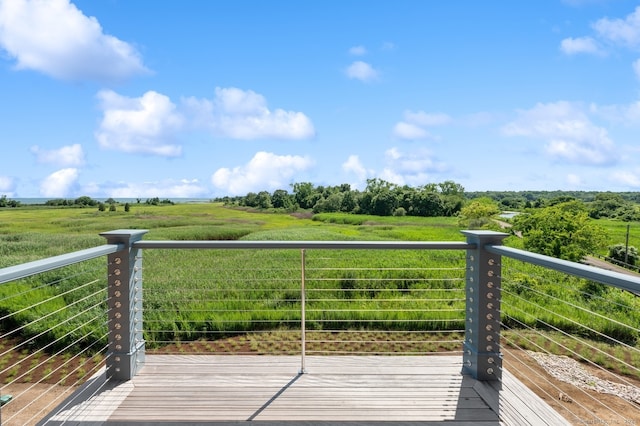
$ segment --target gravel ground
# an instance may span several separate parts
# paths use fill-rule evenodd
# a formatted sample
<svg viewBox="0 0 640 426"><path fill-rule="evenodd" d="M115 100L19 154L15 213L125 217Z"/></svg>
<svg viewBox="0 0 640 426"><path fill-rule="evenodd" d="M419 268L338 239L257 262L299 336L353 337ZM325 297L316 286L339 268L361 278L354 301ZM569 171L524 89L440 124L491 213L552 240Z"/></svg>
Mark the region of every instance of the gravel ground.
<svg viewBox="0 0 640 426"><path fill-rule="evenodd" d="M591 390L603 394L611 394L640 405L640 388L631 384L626 384L601 378L588 372L582 365L575 360L566 356L559 356L530 351L528 351L529 355L543 368L552 376L558 380L581 388Z"/></svg>

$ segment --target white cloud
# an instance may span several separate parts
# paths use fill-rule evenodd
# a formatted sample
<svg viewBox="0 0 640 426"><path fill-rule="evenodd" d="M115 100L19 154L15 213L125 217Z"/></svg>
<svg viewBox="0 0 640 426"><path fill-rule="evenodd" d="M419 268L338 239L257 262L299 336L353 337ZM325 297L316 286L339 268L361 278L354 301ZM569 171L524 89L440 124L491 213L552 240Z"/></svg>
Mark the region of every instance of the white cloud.
<svg viewBox="0 0 640 426"><path fill-rule="evenodd" d="M95 17L87 17L74 5L68 0L1 0L0 5L0 47L16 60L16 68L34 70L59 79L76 80L118 81L134 75L149 72L144 66L140 55L133 46L105 33Z"/></svg>
<svg viewBox="0 0 640 426"><path fill-rule="evenodd" d="M176 107L167 96L153 91L146 92L142 97L136 98L124 97L108 89L97 93L103 112L103 118L95 135L101 147L131 153L140 153L171 157L180 156L182 147L174 142L176 132L183 127L184 118L176 111Z"/></svg>
<svg viewBox="0 0 640 426"><path fill-rule="evenodd" d="M30 148L30 151L35 155L38 162L43 163L55 164L62 167L73 166L82 166L85 162L85 157L81 144L74 144L57 149L49 150L41 148L37 145Z"/></svg>
<svg viewBox="0 0 640 426"><path fill-rule="evenodd" d="M566 182L572 187L579 187L583 185L584 184L583 179L579 176L575 174L568 174L566 177Z"/></svg>
<svg viewBox="0 0 640 426"><path fill-rule="evenodd" d="M108 197L116 198L151 198L155 197L164 198L199 198L206 197L210 191L196 179L189 180L184 179L179 181L173 180L167 180L150 182L134 183L117 183L98 186L93 190L104 194Z"/></svg>
<svg viewBox="0 0 640 426"><path fill-rule="evenodd" d="M264 138L287 139L293 140L310 138L315 135L315 129L310 119L304 113L280 109L270 110L264 97L250 90L244 91L239 88L215 88L215 98L211 100L191 97L183 100L184 107L191 117L194 126L208 129L216 136L237 139L259 139Z"/></svg>
<svg viewBox="0 0 640 426"><path fill-rule="evenodd" d="M384 152L387 165L379 175L380 178L400 185L408 184L414 186L422 185L430 181L432 174L439 173L447 169L446 165L436 160L428 150L422 149L406 152L399 150L396 146Z"/></svg>
<svg viewBox="0 0 640 426"><path fill-rule="evenodd" d="M417 125L409 123L403 122L398 122L393 129L393 133L394 137L405 140L415 140L426 139L431 137L430 133L421 127Z"/></svg>
<svg viewBox="0 0 640 426"><path fill-rule="evenodd" d="M640 5L634 11L623 19L614 19L604 18L600 19L593 24L593 28L597 32L599 36L606 40L632 48L640 46Z"/></svg>
<svg viewBox="0 0 640 426"><path fill-rule="evenodd" d="M394 137L405 140L416 140L432 138L426 127L440 126L448 124L453 121L449 115L442 113L427 113L423 111L419 111L415 112L408 110L404 112L404 120L395 124L392 132Z"/></svg>
<svg viewBox="0 0 640 426"><path fill-rule="evenodd" d="M632 63L632 67L636 78L640 80L640 59L638 59Z"/></svg>
<svg viewBox="0 0 640 426"><path fill-rule="evenodd" d="M358 182L363 182L370 176L372 172L367 170L362 163L358 155L350 155L346 161L342 165L342 169L346 172L355 175Z"/></svg>
<svg viewBox="0 0 640 426"><path fill-rule="evenodd" d="M640 100L626 105L611 105L599 106L593 103L590 107L593 113L615 123L621 123L627 125L635 126L640 125Z"/></svg>
<svg viewBox="0 0 640 426"><path fill-rule="evenodd" d="M0 196L4 195L8 197L14 197L15 190L16 186L16 183L14 179L10 177L0 175Z"/></svg>
<svg viewBox="0 0 640 426"><path fill-rule="evenodd" d="M211 177L212 184L226 193L234 195L243 195L249 192L267 190L273 190L283 188L292 183L292 178L298 173L307 170L313 165L313 161L307 157L288 155L278 155L267 152L257 152L254 156L246 165L231 168L220 168Z"/></svg>
<svg viewBox="0 0 640 426"><path fill-rule="evenodd" d="M354 79L360 80L364 82L371 82L377 80L379 76L379 72L373 68L370 64L362 61L356 61L349 65L346 69L346 74L349 78Z"/></svg>
<svg viewBox="0 0 640 426"><path fill-rule="evenodd" d="M619 185L621 184L627 186L631 188L636 188L636 189L640 188L640 173L635 173L627 171L619 171L612 173L610 180L615 183Z"/></svg>
<svg viewBox="0 0 640 426"><path fill-rule="evenodd" d="M79 175L78 169L74 168L66 168L55 172L45 178L40 184L40 192L43 197L65 197L70 196L76 186Z"/></svg>
<svg viewBox="0 0 640 426"><path fill-rule="evenodd" d="M382 45L381 49L384 50L388 51L390 50L394 50L396 46L395 45L394 43L390 42L384 42Z"/></svg>
<svg viewBox="0 0 640 426"><path fill-rule="evenodd" d="M448 115L443 113L427 113L423 111L414 112L410 111L405 111L404 116L407 122L416 124L422 126L439 126L448 124L452 122L452 118Z"/></svg>
<svg viewBox="0 0 640 426"><path fill-rule="evenodd" d="M570 163L594 165L610 165L618 161L614 145L608 134L607 130L592 123L579 105L563 101L545 104L540 103L531 109L518 111L518 119L509 123L502 128L503 134L509 136L522 136L546 140L545 151L554 159Z"/></svg>
<svg viewBox="0 0 640 426"><path fill-rule="evenodd" d="M350 54L356 56L362 56L366 54L367 52L366 48L364 46L360 45L349 48L349 52Z"/></svg>
<svg viewBox="0 0 640 426"><path fill-rule="evenodd" d="M562 40L561 43L560 48L562 52L568 55L572 55L582 53L594 54L601 55L605 53L600 49L597 43L593 38L589 37L580 37L574 38L570 37Z"/></svg>

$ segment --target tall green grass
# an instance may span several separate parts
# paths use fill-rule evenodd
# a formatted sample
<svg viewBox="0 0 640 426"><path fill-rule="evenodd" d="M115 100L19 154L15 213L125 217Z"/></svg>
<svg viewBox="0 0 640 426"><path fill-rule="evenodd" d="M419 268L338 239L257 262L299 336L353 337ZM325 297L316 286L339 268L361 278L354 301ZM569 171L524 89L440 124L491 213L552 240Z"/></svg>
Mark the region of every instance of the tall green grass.
<svg viewBox="0 0 640 426"><path fill-rule="evenodd" d="M382 217L335 214L316 215L312 219L291 215L233 210L214 203L165 206L132 205L131 212L101 212L91 209L56 209L34 208L0 210L0 268L104 244L98 233L115 229L148 229L145 239L170 240L375 240L464 241L455 218ZM153 342L221 337L231 333L299 327L301 264L299 250L158 250L148 249L144 251L144 300L147 337ZM453 330L464 328L464 296L461 279L464 275L464 252L315 250L306 253L307 313L309 328L320 330L336 329ZM505 273L503 307L509 326L554 327L586 337L599 338L598 333L608 333L629 344L637 344L637 333L585 313L571 304L602 314L622 323L639 324L640 301L626 293L609 288L598 298L587 298L580 291L588 285L581 281L534 268L529 265ZM85 264L0 286L0 314L8 317L25 307L47 300L36 309L12 316L11 324L3 320L1 328L19 327L24 337L38 336L38 344L56 340L66 344L81 335L104 340L106 324L98 319L104 306L106 279L104 261L99 259ZM571 320L589 323L597 333L578 329ZM618 232L627 227L611 221L603 222ZM518 247L522 240L509 236L505 244ZM94 304L97 310L84 313L85 308ZM62 314L44 315L62 308ZM550 294L559 300L541 294Z"/></svg>

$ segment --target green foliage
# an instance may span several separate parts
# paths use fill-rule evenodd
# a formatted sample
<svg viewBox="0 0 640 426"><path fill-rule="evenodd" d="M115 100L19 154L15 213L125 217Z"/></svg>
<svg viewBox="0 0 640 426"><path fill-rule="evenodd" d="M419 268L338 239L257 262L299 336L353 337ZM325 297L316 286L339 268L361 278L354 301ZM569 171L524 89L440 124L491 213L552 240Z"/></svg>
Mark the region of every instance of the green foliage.
<svg viewBox="0 0 640 426"><path fill-rule="evenodd" d="M514 228L523 233L524 245L525 249L535 252L559 258L574 261L579 261L586 255L595 251L604 244L604 230L591 221L584 204L578 201L571 201L555 204L551 207L535 210L514 217Z"/></svg>
<svg viewBox="0 0 640 426"><path fill-rule="evenodd" d="M635 265L639 257L637 249L633 246L629 246L627 251L626 244L617 244L609 247L609 257L617 261L625 263L629 265Z"/></svg>
<svg viewBox="0 0 640 426"><path fill-rule="evenodd" d="M470 229L477 229L485 227L491 222L491 218L501 212L495 201L486 197L482 197L473 200L463 207L462 208L459 215L459 220L460 226Z"/></svg>
<svg viewBox="0 0 640 426"><path fill-rule="evenodd" d="M0 208L5 207L18 207L22 204L19 201L8 199L6 195L2 195L1 197L0 195Z"/></svg>
<svg viewBox="0 0 640 426"><path fill-rule="evenodd" d="M589 204L589 215L593 218L605 218L618 219L627 222L640 220L640 210L631 202L624 199L621 194L615 193L608 192L597 194L594 201Z"/></svg>

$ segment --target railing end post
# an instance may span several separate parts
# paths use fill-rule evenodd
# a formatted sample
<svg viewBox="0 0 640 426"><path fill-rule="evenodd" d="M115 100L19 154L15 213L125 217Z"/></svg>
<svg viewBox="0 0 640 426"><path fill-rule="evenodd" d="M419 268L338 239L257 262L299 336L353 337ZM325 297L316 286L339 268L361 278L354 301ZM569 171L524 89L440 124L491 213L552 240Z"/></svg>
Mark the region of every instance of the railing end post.
<svg viewBox="0 0 640 426"><path fill-rule="evenodd" d="M503 239L510 235L505 233L485 230L469 230L461 232L467 237L467 243L475 245L474 249L467 250L467 268L465 286L466 303L465 326L465 339L463 347L463 374L469 374L477 380L486 381L500 381L502 376L502 356L500 348L501 256L488 252L485 247L489 245L501 245Z"/></svg>
<svg viewBox="0 0 640 426"><path fill-rule="evenodd" d="M124 230L107 231L99 235L107 239L108 244L122 244L122 249L108 256L108 295L109 315L108 351L106 361L107 377L118 380L129 380L133 378L144 363L145 357L145 344L143 336L142 275L142 250L136 248L132 245L141 239L148 231L143 230Z"/></svg>

